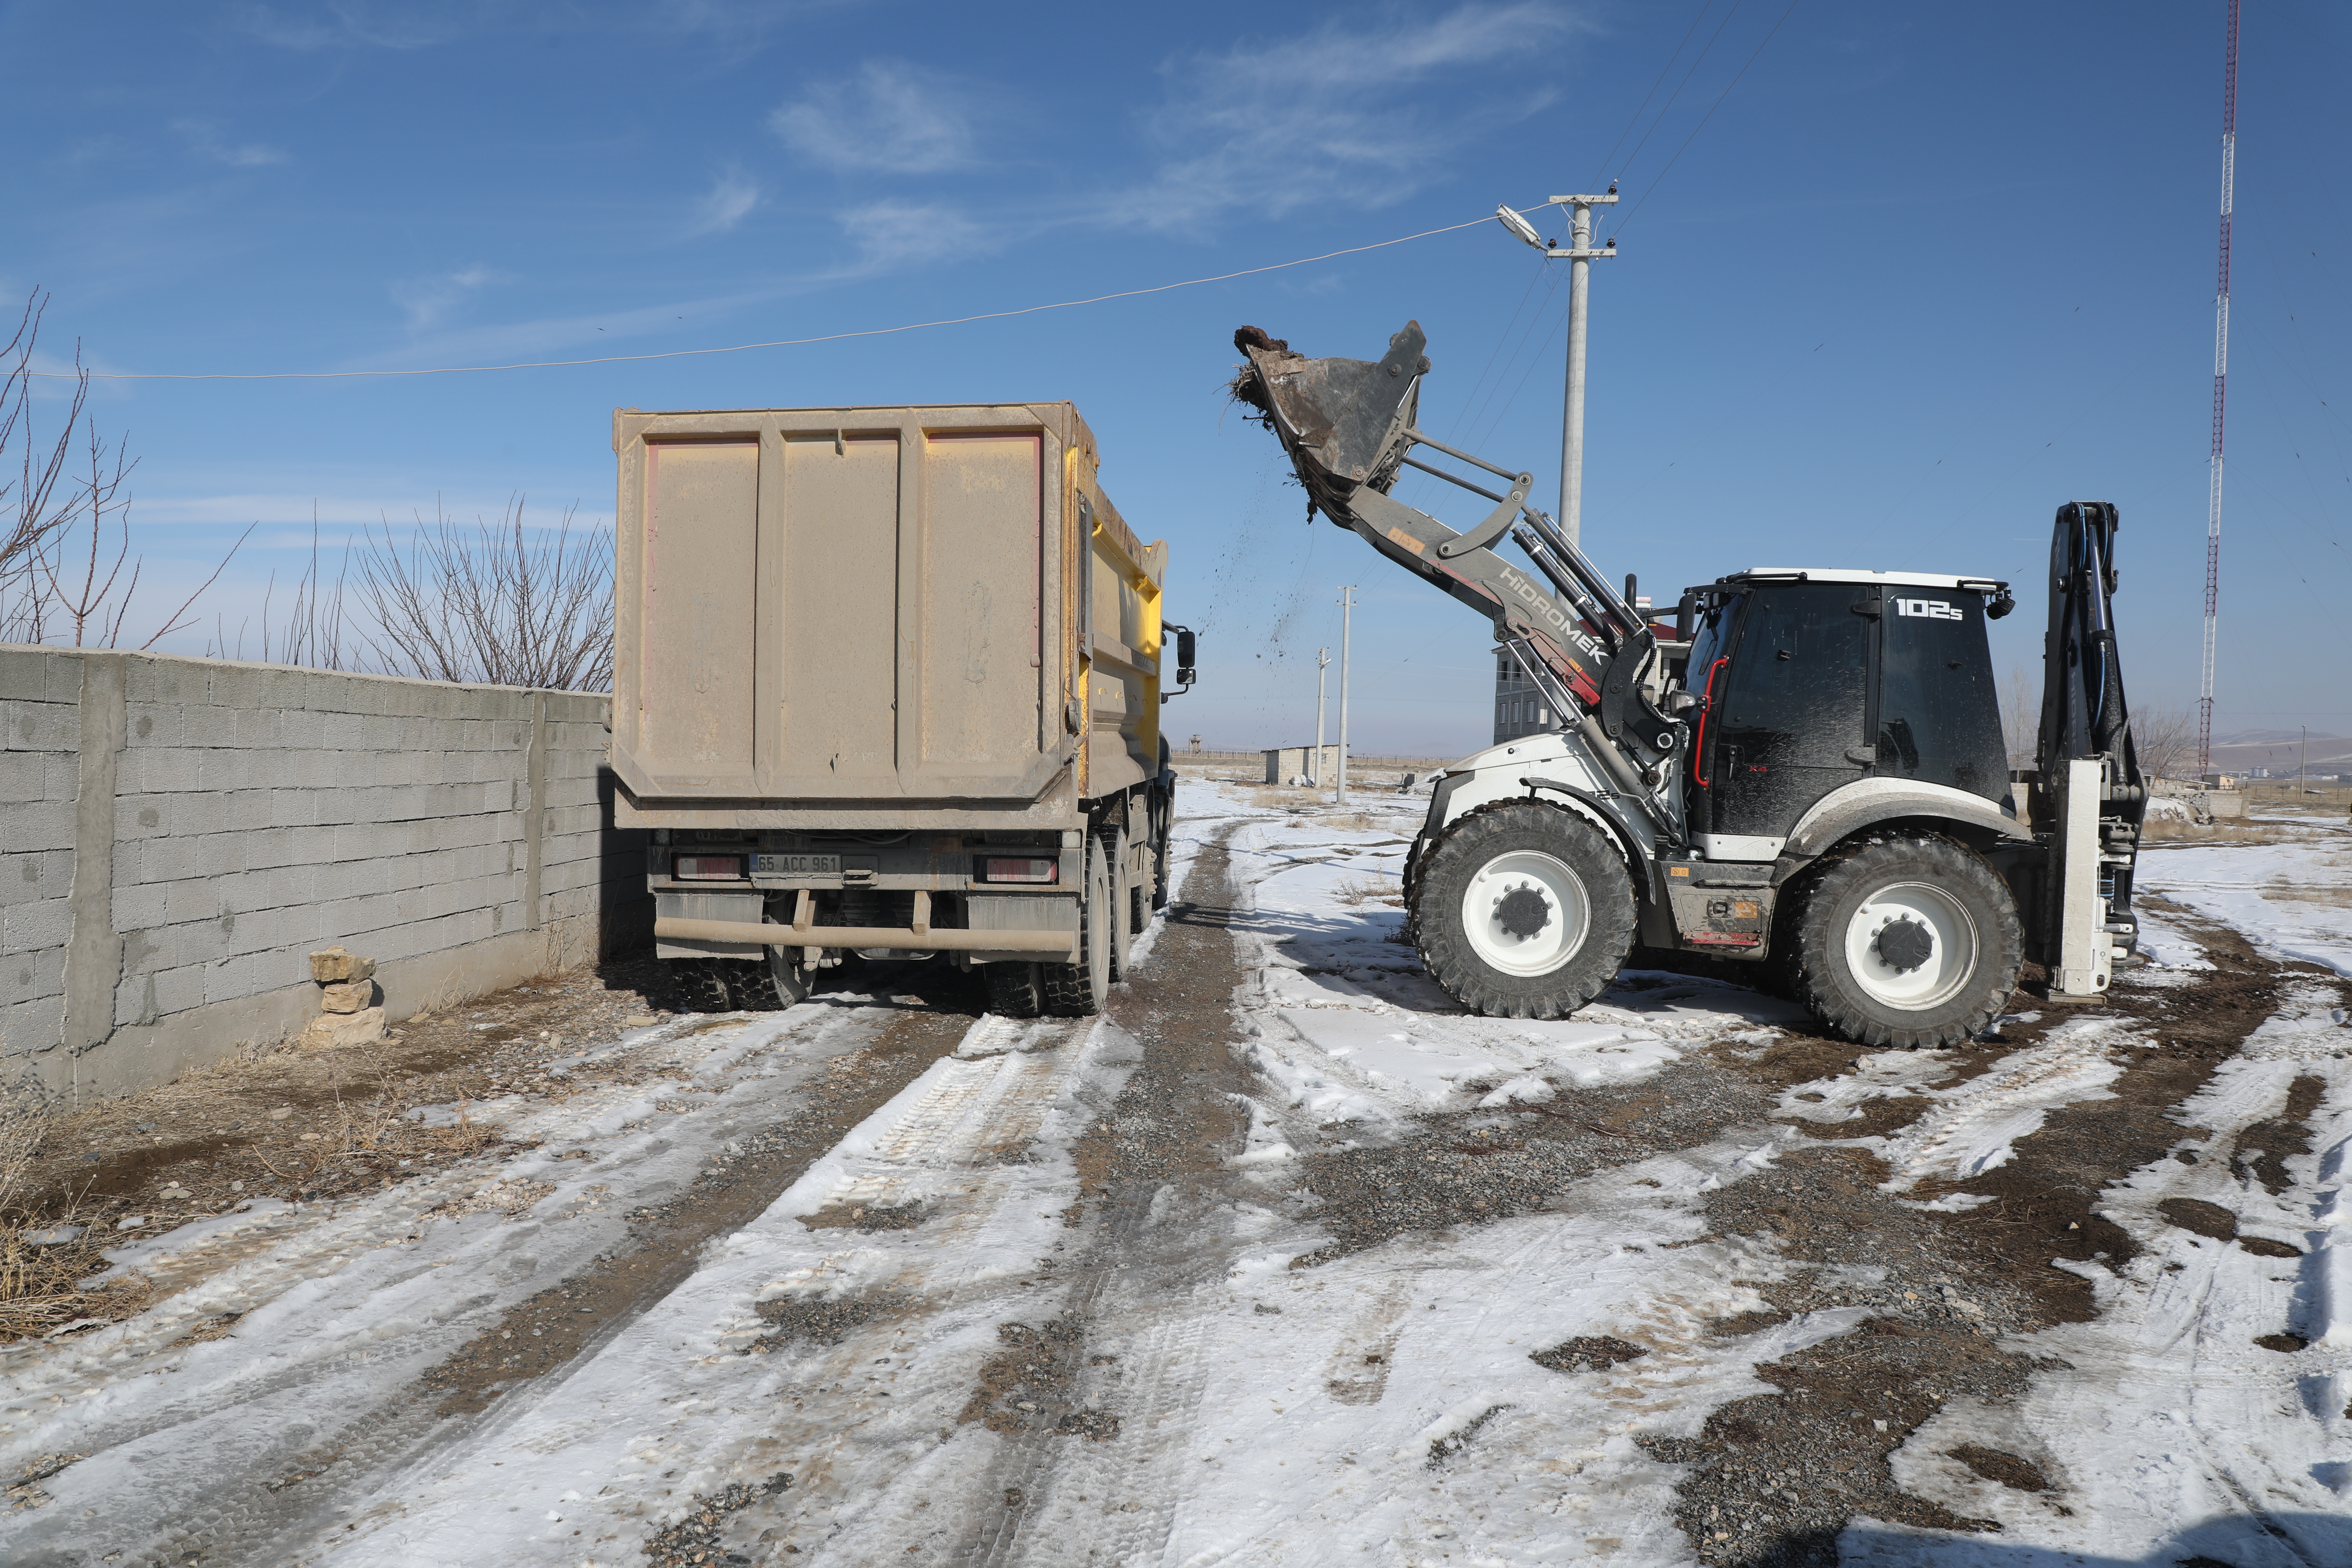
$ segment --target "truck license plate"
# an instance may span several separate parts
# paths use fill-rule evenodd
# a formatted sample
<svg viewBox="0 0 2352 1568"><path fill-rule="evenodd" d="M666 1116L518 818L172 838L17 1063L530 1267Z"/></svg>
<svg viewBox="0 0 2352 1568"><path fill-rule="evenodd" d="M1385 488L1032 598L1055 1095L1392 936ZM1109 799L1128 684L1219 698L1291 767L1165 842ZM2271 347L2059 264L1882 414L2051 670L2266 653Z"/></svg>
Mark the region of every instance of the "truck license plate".
<svg viewBox="0 0 2352 1568"><path fill-rule="evenodd" d="M838 876L841 868L839 855L760 854L754 858L754 871L760 875L801 876Z"/></svg>

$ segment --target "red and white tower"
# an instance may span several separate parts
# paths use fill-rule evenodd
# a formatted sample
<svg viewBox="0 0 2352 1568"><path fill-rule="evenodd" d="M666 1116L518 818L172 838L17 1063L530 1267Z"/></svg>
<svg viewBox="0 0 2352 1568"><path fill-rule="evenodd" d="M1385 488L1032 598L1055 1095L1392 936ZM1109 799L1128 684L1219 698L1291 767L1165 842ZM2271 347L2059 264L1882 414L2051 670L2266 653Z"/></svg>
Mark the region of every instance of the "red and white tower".
<svg viewBox="0 0 2352 1568"><path fill-rule="evenodd" d="M2209 511L2198 753L2200 777L2210 771L2211 717L2214 705L2219 555L2223 484L2226 381L2229 332L2230 272L2234 163L2234 120L2241 0L2228 0L2221 149L2222 157L2211 436L2209 489Z"/></svg>

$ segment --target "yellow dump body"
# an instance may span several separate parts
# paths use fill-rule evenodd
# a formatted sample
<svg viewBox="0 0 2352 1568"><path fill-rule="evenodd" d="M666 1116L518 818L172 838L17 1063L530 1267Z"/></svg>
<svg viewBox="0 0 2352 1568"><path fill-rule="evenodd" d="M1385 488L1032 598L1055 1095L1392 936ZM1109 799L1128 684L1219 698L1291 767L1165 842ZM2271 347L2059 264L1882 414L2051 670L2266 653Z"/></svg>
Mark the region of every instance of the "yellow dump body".
<svg viewBox="0 0 2352 1568"><path fill-rule="evenodd" d="M614 414L617 464L614 765L620 785L615 818L624 826L900 829L1077 826L1090 802L1131 790L1158 776L1163 544L1140 545L1097 485L1095 439L1070 403Z"/></svg>

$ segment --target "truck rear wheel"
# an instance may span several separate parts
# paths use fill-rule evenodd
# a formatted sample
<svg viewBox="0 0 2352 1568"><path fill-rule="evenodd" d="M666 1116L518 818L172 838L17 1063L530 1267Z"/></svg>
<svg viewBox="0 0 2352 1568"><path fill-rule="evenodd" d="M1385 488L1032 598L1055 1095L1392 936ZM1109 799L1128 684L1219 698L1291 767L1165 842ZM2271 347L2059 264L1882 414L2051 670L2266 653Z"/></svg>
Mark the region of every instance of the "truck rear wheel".
<svg viewBox="0 0 2352 1568"><path fill-rule="evenodd" d="M1134 931L1141 929L1131 921L1135 890L1128 863L1128 835L1123 828L1112 827L1100 836L1110 874L1111 896L1106 907L1106 922L1109 929L1109 979L1114 984L1125 981L1129 976Z"/></svg>
<svg viewBox="0 0 2352 1568"><path fill-rule="evenodd" d="M1806 877L1788 908L1785 948L1792 993L1832 1030L1860 1044L1913 1048L1958 1045L1979 1033L1996 1016L2017 982L2023 942L2015 903L2006 882L1972 851L1942 837L1919 834L1873 839Z"/></svg>
<svg viewBox="0 0 2352 1568"><path fill-rule="evenodd" d="M1410 931L1428 972L1451 996L1474 1012L1489 1016L1545 1019L1565 1017L1590 1001L1614 978L1631 946L1636 922L1631 879L1616 847L1599 828L1571 812L1529 801L1514 801L1475 811L1445 829L1423 861L1415 879Z"/></svg>
<svg viewBox="0 0 2352 1568"><path fill-rule="evenodd" d="M990 1012L1003 1017L1025 1019L1037 1017L1045 1006L1040 964L1034 962L998 961L982 965Z"/></svg>
<svg viewBox="0 0 2352 1568"><path fill-rule="evenodd" d="M1079 910L1079 962L1073 963L1045 963L1040 966L1047 1011L1058 1016L1083 1016L1098 1013L1106 1001L1110 983L1112 928L1121 918L1113 901L1112 880L1100 837L1087 835L1087 882Z"/></svg>

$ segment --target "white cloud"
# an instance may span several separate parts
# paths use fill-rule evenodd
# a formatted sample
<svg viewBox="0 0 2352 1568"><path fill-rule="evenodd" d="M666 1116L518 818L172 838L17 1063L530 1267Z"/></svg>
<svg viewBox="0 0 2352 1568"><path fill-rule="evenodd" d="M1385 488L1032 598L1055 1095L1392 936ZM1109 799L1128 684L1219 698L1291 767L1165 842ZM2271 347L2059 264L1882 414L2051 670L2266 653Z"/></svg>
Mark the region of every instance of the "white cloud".
<svg viewBox="0 0 2352 1568"><path fill-rule="evenodd" d="M391 297L407 312L411 331L424 331L439 325L450 310L499 279L498 274L478 263L461 270L394 285Z"/></svg>
<svg viewBox="0 0 2352 1568"><path fill-rule="evenodd" d="M801 100L778 107L770 117L770 128L800 155L838 170L912 174L933 173L962 166L972 161L972 93L950 77L901 62L869 60L848 81L817 86Z"/></svg>
<svg viewBox="0 0 2352 1568"><path fill-rule="evenodd" d="M220 121L207 119L184 118L172 122L171 128L194 153L232 167L258 167L286 163L289 155L282 149L257 142L234 143L225 137Z"/></svg>
<svg viewBox="0 0 2352 1568"><path fill-rule="evenodd" d="M947 263L1001 248L1002 239L957 210L940 205L879 200L836 215L842 229L859 246L865 272L886 271L921 262Z"/></svg>
<svg viewBox="0 0 2352 1568"><path fill-rule="evenodd" d="M1407 198L1466 142L1499 124L1524 118L1551 102L1553 93L1500 80L1501 68L1537 58L1589 26L1576 11L1542 0L1492 5L1477 0L1425 21L1360 11L1287 39L1239 43L1221 53L1180 58L1163 68L1171 93L1144 124L1163 159L1151 179L1113 201L1110 217L1161 229L1195 227L1236 208L1277 216L1305 206L1335 202L1378 208ZM1479 109L1441 115L1414 101L1411 90L1447 74L1470 79Z"/></svg>
<svg viewBox="0 0 2352 1568"><path fill-rule="evenodd" d="M688 233L689 237L731 231L759 203L762 196L759 184L733 168L718 174L709 191L698 200Z"/></svg>
<svg viewBox="0 0 2352 1568"><path fill-rule="evenodd" d="M331 0L324 5L296 9L286 15L266 5L241 5L232 14L233 26L261 41L280 47L306 52L354 46L405 50L427 47L451 38L500 7L406 0L394 4L371 4L369 0Z"/></svg>

